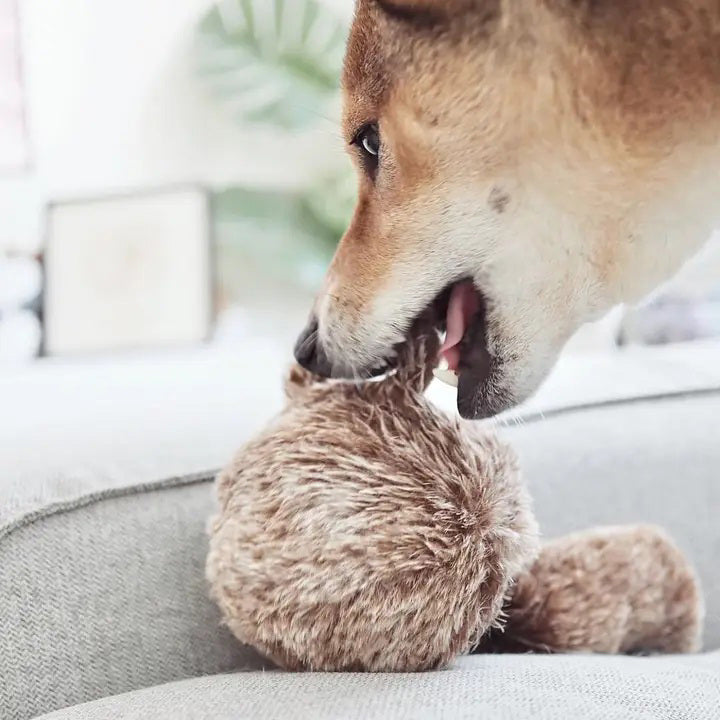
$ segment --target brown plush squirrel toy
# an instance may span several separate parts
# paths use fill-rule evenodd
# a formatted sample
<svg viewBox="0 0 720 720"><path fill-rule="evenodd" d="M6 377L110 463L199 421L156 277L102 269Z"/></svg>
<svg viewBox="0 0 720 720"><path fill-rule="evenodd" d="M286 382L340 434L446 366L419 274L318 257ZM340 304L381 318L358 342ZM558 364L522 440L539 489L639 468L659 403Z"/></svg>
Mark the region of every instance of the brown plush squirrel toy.
<svg viewBox="0 0 720 720"><path fill-rule="evenodd" d="M439 350L435 333L420 336L404 350L397 371L381 380L357 384L323 381L295 367L287 380L288 407L258 438L247 444L218 479L219 513L212 523L207 572L213 594L231 631L282 667L293 670L418 671L441 667L472 649L489 652L689 652L698 649L702 615L698 582L686 559L660 529L644 526L595 529L540 545L534 515L512 451L493 434L436 410L424 397Z"/></svg>

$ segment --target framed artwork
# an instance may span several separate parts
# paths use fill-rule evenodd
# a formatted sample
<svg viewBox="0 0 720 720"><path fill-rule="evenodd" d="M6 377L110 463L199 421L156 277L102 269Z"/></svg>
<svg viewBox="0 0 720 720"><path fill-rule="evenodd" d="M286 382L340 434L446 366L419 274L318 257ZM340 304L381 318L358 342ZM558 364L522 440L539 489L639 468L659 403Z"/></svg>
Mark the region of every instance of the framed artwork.
<svg viewBox="0 0 720 720"><path fill-rule="evenodd" d="M59 355L194 344L210 337L214 315L214 277L208 194L200 188L186 188L53 204L48 208L46 250L44 259L46 284L43 305L45 355Z"/></svg>
<svg viewBox="0 0 720 720"><path fill-rule="evenodd" d="M0 173L15 172L27 167L29 160L29 153L25 119L24 98L22 81L18 6L16 0L0 0Z"/></svg>

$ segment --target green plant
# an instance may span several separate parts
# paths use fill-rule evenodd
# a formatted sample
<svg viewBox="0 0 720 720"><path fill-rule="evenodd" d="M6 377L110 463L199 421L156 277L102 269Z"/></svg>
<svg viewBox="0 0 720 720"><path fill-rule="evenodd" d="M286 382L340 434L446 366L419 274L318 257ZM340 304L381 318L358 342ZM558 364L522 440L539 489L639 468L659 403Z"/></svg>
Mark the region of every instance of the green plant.
<svg viewBox="0 0 720 720"><path fill-rule="evenodd" d="M345 43L346 28L338 18L317 0L218 0L198 25L198 70L220 100L241 122L262 123L289 130L302 129L316 121L320 113L330 110L337 95L338 83Z"/></svg>
<svg viewBox="0 0 720 720"><path fill-rule="evenodd" d="M199 76L221 108L244 126L261 126L278 134L278 144L285 146L298 140L299 134L336 115L339 95L338 87L347 30L346 25L318 0L217 0L197 26L196 58ZM292 191L243 187L226 188L216 194L215 215L220 250L236 257L240 242L246 261L258 263L259 245L283 266L303 267L324 266L347 225L355 202L355 183L349 165L330 172L310 171L303 188ZM263 239L252 247L247 240L255 235ZM268 273L277 272L277 261L274 266Z"/></svg>

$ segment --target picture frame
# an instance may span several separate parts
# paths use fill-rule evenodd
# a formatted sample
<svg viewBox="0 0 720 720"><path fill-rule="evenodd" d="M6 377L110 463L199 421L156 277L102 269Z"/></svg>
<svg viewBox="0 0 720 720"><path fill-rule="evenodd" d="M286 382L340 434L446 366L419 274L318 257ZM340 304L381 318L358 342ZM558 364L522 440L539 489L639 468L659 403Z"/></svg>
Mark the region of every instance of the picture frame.
<svg viewBox="0 0 720 720"><path fill-rule="evenodd" d="M215 269L209 195L205 189L198 187L180 187L52 203L47 210L47 233L44 259L45 287L43 297L44 355L59 355L192 345L210 339L215 312Z"/></svg>

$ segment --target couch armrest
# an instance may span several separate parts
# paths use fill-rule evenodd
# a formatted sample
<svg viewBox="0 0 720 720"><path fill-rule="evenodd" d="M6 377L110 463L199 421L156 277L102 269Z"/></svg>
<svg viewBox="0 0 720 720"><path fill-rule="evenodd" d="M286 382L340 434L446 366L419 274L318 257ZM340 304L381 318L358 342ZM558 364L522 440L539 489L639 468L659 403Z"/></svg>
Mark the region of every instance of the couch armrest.
<svg viewBox="0 0 720 720"><path fill-rule="evenodd" d="M204 576L206 546L205 523L212 510L211 474L202 474L118 490L111 490L34 512L5 528L0 538L0 605L4 632L0 633L0 716L5 720L24 720L56 708L178 679L248 667L260 667L259 657L240 646L220 624L219 614L208 599Z"/></svg>

